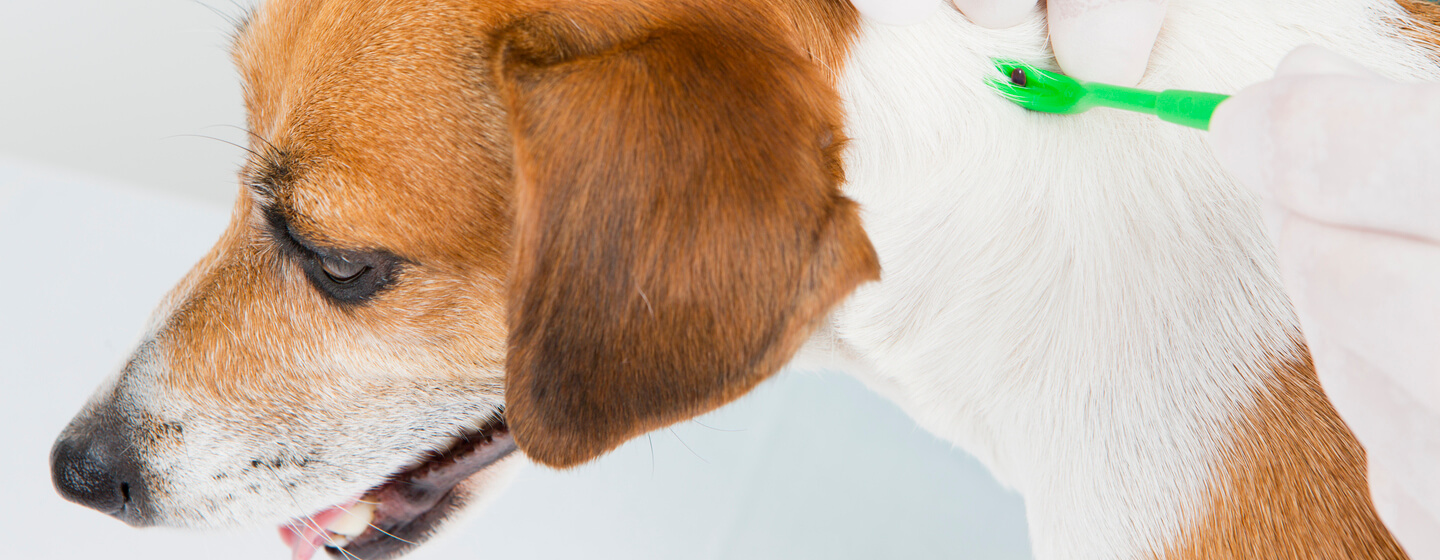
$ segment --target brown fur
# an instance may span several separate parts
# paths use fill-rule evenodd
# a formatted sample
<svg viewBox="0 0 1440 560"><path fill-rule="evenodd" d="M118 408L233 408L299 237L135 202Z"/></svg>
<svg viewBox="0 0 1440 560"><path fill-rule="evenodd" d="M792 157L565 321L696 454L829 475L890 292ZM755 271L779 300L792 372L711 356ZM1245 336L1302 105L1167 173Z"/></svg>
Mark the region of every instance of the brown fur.
<svg viewBox="0 0 1440 560"><path fill-rule="evenodd" d="M1412 38L1428 45L1432 48L1432 57L1440 61L1440 5L1428 0L1397 0L1398 4L1408 12L1413 20L1402 23L1402 30Z"/></svg>
<svg viewBox="0 0 1440 560"><path fill-rule="evenodd" d="M784 365L829 309L861 282L878 278L878 261L860 225L855 205L840 194L838 173L839 102L826 76L789 45L775 25L744 10L716 11L678 4L654 11L617 8L571 12L555 8L519 20L503 32L495 63L511 113L517 161L516 253L509 299L510 350L507 365L507 414L518 443L532 459L553 466L569 466L592 459L632 437L711 410L740 396Z"/></svg>
<svg viewBox="0 0 1440 560"><path fill-rule="evenodd" d="M1276 359L1273 381L1257 397L1255 406L1232 430L1232 444L1209 492L1208 512L1164 558L1201 560L1238 558L1312 559L1408 558L1374 511L1367 479L1365 452L1320 388L1307 348L1297 341L1297 358ZM1425 0L1397 0L1415 20L1402 25L1402 30L1418 41L1440 48L1440 6Z"/></svg>
<svg viewBox="0 0 1440 560"><path fill-rule="evenodd" d="M477 32L461 13L437 8L399 10L393 3L304 1L270 5L248 23L236 45L255 153L241 178L252 187L241 190L229 230L174 294L185 299L156 336L172 370L169 384L182 394L271 417L285 414L285 403L301 402L320 383L339 383L347 365L329 362L330 356L362 356L384 347L391 368L450 380L503 365L503 289L508 249L509 147L492 86L484 87L485 73L464 71L479 61L469 39ZM278 206L299 233L322 246L351 249L384 249L409 261L396 284L372 305L343 308L327 300L306 282L295 259L279 250L266 227L261 206ZM438 365L432 355L464 358Z"/></svg>
<svg viewBox="0 0 1440 560"><path fill-rule="evenodd" d="M1208 513L1163 558L1191 560L1244 559L1278 559L1291 560L1398 559L1407 557L1374 512L1367 483L1365 453L1323 393L1304 345L1297 342L1297 357L1276 359L1270 384L1256 398L1255 406L1232 429L1232 442L1212 483Z"/></svg>
<svg viewBox="0 0 1440 560"><path fill-rule="evenodd" d="M586 461L633 436L717 407L743 393L783 365L822 316L858 283L878 277L878 264L851 202L840 195L841 114L832 81L857 18L846 2L763 2L721 15L699 3L594 2L571 12L546 2L299 1L273 4L247 24L235 49L255 143L231 230L184 284L186 298L161 334L180 391L223 403L245 394L274 416L346 367L325 356L362 356L373 347L413 350L411 369L442 377L507 368L507 417L522 449L538 461L561 467ZM393 287L363 306L336 306L306 283L294 258L276 249L262 215L271 206L286 216L297 235L328 248L392 252L406 261ZM425 355L460 356L456 364L426 365Z"/></svg>
<svg viewBox="0 0 1440 560"><path fill-rule="evenodd" d="M484 3L406 0L274 2L248 25L236 48L257 155L249 164L230 230L175 293L184 300L156 338L170 362L173 390L279 417L318 385L343 382L328 355L359 355L383 346L387 366L447 380L505 368L509 419L520 445L537 461L560 467L583 462L640 433L713 409L750 389L782 366L822 316L858 283L876 278L879 268L851 202L839 194L842 115L833 84L856 28L856 14L844 0L733 1L722 11L702 2L594 2L575 12L537 1ZM1363 452L1324 398L1307 358L1275 364L1276 380L1234 432L1228 463L1218 472L1209 509L1166 558L1297 558L1402 557L1369 506ZM409 262L393 288L368 305L345 309L323 299L268 237L258 208L265 203L283 208L300 234L330 247L386 250ZM1423 2L1401 0L1419 19L1436 23L1440 10ZM497 392L497 378L478 383Z"/></svg>

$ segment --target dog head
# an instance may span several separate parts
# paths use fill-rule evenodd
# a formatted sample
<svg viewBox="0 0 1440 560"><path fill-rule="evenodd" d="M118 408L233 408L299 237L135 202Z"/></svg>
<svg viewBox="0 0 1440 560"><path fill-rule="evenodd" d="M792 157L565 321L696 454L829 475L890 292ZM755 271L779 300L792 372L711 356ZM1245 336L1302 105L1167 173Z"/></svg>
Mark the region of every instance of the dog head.
<svg viewBox="0 0 1440 560"><path fill-rule="evenodd" d="M840 195L841 113L830 75L797 35L839 44L855 20L846 2L780 11L778 1L717 9L705 2L591 2L580 6L539 1L275 0L254 13L239 32L234 54L245 84L251 153L228 231L160 306L135 354L64 430L51 456L60 493L136 525L209 526L299 520L289 534L297 548L332 543L365 558L389 556L422 539L516 461L515 447L542 464L564 467L588 461L637 435L711 410L743 394L783 365L833 305L879 269L852 202ZM355 530L327 530L350 516L361 517Z"/></svg>

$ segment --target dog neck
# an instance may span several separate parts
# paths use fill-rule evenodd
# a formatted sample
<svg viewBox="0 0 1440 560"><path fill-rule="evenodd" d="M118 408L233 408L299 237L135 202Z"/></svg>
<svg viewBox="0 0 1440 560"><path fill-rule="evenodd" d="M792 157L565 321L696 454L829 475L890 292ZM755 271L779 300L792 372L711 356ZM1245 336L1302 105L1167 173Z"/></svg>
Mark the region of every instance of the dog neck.
<svg viewBox="0 0 1440 560"><path fill-rule="evenodd" d="M836 82L847 103L846 193L862 204L866 228L881 258L883 280L853 295L800 357L844 368L907 410L922 426L975 454L1001 481L1023 493L1037 558L1404 557L1370 506L1363 452L1321 392L1281 284L1253 195L1218 170L1200 133L1113 111L1060 118L1023 113L984 88L992 55L1031 61L1050 59L1041 18L1004 30L979 29L951 10L913 27L861 26ZM1143 87L1231 91L1269 76L1271 64L1297 45L1326 39L1339 52L1433 72L1434 64L1390 22L1398 10L1383 0L1357 0L1320 10L1292 0L1267 3L1233 0L1212 8L1176 1ZM1215 49L1214 40L1240 37Z"/></svg>

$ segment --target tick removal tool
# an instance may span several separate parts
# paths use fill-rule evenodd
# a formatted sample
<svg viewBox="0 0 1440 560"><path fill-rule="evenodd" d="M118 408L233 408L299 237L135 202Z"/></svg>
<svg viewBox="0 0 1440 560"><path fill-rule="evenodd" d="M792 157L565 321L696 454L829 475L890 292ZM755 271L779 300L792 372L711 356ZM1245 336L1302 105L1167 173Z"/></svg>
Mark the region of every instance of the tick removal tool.
<svg viewBox="0 0 1440 560"><path fill-rule="evenodd" d="M987 83L1003 96L1022 107L1033 111L1060 114L1077 114L1095 107L1106 107L1156 115L1163 120L1202 130L1208 130L1210 119L1216 107L1230 96L1212 93L1171 89L1158 92L1093 82L1083 82L1056 72L1045 70L1016 60L993 60L996 68L1006 79L987 77Z"/></svg>

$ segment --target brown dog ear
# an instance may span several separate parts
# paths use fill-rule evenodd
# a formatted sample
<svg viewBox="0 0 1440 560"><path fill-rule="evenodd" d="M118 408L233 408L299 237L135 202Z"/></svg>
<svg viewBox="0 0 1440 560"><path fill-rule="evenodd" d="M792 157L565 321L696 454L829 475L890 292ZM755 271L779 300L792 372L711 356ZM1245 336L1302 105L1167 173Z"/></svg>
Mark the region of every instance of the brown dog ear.
<svg viewBox="0 0 1440 560"><path fill-rule="evenodd" d="M515 22L498 35L495 59L498 83L512 120L516 175L514 264L508 295L507 419L520 447L536 462L563 468L593 459L637 435L704 413L740 396L783 366L832 307L863 281L878 279L879 262L860 224L856 205L840 193L839 143L840 104L829 81L803 55L771 35L768 23L743 14L728 22L681 7L673 13L598 13L593 7L586 13L547 12Z"/></svg>

